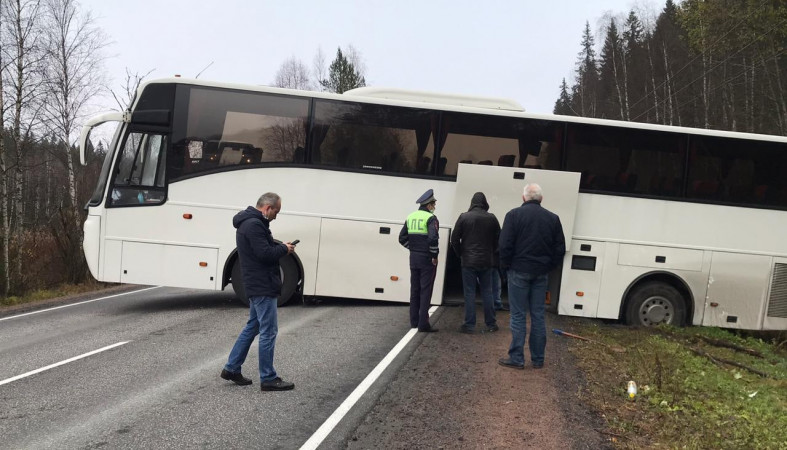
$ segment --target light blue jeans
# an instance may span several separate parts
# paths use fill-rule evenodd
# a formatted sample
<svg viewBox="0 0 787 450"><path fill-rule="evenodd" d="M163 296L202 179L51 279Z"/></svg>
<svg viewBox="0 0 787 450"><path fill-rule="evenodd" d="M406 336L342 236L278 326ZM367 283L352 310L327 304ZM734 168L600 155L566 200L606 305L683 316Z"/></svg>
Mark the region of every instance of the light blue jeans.
<svg viewBox="0 0 787 450"><path fill-rule="evenodd" d="M248 321L236 341L230 353L227 363L224 368L228 371L234 373L240 373L241 369L255 336L260 335L258 346L259 354L259 372L261 382L270 381L276 378L277 374L273 366L274 350L278 330L277 317L277 298L268 296L250 297L250 312Z"/></svg>
<svg viewBox="0 0 787 450"><path fill-rule="evenodd" d="M537 275L508 270L508 292L511 318L510 323L512 334L512 339L509 351L509 358L513 364L524 364L524 346L527 326L526 319L527 313L530 312L531 324L529 343L532 364L537 365L543 365L546 342L545 307L545 302L548 279L547 274Z"/></svg>

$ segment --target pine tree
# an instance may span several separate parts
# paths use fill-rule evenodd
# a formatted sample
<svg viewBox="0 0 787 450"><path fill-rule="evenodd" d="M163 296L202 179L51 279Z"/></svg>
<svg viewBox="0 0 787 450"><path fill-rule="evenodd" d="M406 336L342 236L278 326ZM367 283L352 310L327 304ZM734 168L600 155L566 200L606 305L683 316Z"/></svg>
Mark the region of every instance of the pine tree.
<svg viewBox="0 0 787 450"><path fill-rule="evenodd" d="M600 104L598 117L622 120L626 120L623 98L623 87L624 81L622 64L623 60L623 54L622 43L614 19L610 19L604 44L601 53L599 88L599 99Z"/></svg>
<svg viewBox="0 0 787 450"><path fill-rule="evenodd" d="M571 104L571 96L568 91L568 87L565 78L563 78L560 88L560 94L559 98L556 102L553 112L554 114L565 115L576 115L572 109Z"/></svg>
<svg viewBox="0 0 787 450"><path fill-rule="evenodd" d="M597 111L598 86L599 82L598 71L594 46L594 41L589 24L587 21L582 39L582 50L579 55L576 72L576 83L573 88L575 92L572 96L572 107L580 116L587 117L596 117Z"/></svg>
<svg viewBox="0 0 787 450"><path fill-rule="evenodd" d="M335 93L343 93L354 88L366 86L365 79L353 64L344 56L340 47L337 50L337 56L331 64L329 68L328 79L319 80L321 84L327 91Z"/></svg>

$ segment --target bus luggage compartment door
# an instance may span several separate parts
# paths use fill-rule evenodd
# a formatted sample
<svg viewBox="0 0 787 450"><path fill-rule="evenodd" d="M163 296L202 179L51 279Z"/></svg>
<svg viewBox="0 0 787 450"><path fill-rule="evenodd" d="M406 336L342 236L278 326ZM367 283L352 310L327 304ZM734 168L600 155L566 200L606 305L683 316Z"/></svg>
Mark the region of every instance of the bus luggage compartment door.
<svg viewBox="0 0 787 450"><path fill-rule="evenodd" d="M571 243L574 225L580 179L580 173L520 168L465 164L459 164L457 175L456 194L454 200L454 211L450 218L453 225L461 213L467 211L474 193L483 191L490 206L489 211L497 217L502 227L506 213L512 209L522 205L523 187L530 183L540 184L544 194L543 207L558 215L562 225L567 249L571 248Z"/></svg>
<svg viewBox="0 0 787 450"><path fill-rule="evenodd" d="M404 223L388 223L352 220L330 219L323 218L321 227L320 246L317 267L316 295L321 296L408 302L410 295L409 251L399 244L398 235ZM445 258L448 240L448 229L441 228L439 234L440 254L432 298L432 304L441 304L445 266Z"/></svg>
<svg viewBox="0 0 787 450"><path fill-rule="evenodd" d="M558 314L584 317L596 317L598 307L605 255L606 243L594 241L583 241L577 240L572 242L570 249L563 262L563 273L561 283L560 299L558 305Z"/></svg>
<svg viewBox="0 0 787 450"><path fill-rule="evenodd" d="M762 255L741 254L713 251L707 292L707 296L702 325L707 326L716 326L725 328L754 329L762 328L767 301L768 289L773 263L773 257Z"/></svg>
<svg viewBox="0 0 787 450"><path fill-rule="evenodd" d="M123 241L122 246L121 269L120 281L123 283L157 285L203 289L216 289L216 283L218 249L210 248Z"/></svg>

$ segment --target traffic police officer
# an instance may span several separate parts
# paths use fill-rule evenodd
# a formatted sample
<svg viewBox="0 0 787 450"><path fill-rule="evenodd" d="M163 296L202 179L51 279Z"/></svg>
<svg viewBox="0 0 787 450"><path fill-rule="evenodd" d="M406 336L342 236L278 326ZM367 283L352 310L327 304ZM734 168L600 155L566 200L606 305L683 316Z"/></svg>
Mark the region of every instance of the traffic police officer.
<svg viewBox="0 0 787 450"><path fill-rule="evenodd" d="M439 331L430 325L428 312L434 284L439 251L438 240L439 223L434 213L436 202L432 189L428 189L416 202L420 204L419 209L408 216L399 236L399 243L410 250L411 287L410 306L410 320L411 328L417 328L422 332L434 332Z"/></svg>

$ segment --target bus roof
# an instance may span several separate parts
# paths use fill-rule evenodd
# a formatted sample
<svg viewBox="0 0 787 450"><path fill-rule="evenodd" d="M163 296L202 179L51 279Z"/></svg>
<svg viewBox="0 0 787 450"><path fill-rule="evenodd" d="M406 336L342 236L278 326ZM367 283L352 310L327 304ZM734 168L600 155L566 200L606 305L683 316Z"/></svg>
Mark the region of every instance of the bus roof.
<svg viewBox="0 0 787 450"><path fill-rule="evenodd" d="M171 83L287 95L344 101L348 100L385 105L432 109L450 111L556 121L625 128L720 137L724 138L741 139L787 143L787 136L771 135L717 130L604 119L525 112L524 108L513 100L489 97L479 97L388 88L368 87L354 89L341 94L281 88L261 85L252 85L206 81L177 77L151 80L141 83L137 91L138 95L148 84L161 83Z"/></svg>

